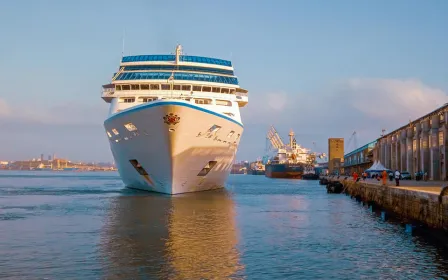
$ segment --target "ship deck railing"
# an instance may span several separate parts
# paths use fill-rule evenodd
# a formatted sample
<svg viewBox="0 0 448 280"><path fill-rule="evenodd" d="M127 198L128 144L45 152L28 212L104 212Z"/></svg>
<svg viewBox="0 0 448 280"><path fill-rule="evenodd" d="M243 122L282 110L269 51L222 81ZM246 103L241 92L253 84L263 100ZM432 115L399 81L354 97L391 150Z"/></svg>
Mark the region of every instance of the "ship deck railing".
<svg viewBox="0 0 448 280"><path fill-rule="evenodd" d="M138 98L153 97L157 97L160 99L211 99L224 100L240 102L247 102L248 100L247 94L241 93L230 94L222 93L208 93L194 92L193 94L189 91L181 91L161 90L144 92L138 91L125 91L127 92L120 91L120 96L115 96L113 90L109 90L104 89L102 92L102 98L106 97L111 98L115 97L124 98L135 98L138 102Z"/></svg>

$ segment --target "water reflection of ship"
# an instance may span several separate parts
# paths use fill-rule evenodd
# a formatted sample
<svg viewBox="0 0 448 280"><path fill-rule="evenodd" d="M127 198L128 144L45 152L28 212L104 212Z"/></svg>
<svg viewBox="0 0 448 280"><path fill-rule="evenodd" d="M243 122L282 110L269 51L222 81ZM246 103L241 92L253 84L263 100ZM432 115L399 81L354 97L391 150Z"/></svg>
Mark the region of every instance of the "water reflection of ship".
<svg viewBox="0 0 448 280"><path fill-rule="evenodd" d="M136 279L140 277L150 276L157 279L226 279L235 275L244 268L239 263L239 254L237 250L237 236L233 201L225 190L182 195L174 197L156 195L144 196L120 196L113 202L109 219L104 228L104 235L102 245L102 253L106 262L106 279Z"/></svg>

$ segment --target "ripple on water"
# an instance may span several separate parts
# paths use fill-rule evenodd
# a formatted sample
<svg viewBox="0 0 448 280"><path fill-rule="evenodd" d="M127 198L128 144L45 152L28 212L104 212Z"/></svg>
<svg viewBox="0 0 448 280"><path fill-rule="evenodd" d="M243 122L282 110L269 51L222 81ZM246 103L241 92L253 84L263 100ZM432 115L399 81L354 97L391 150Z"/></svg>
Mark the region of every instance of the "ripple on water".
<svg viewBox="0 0 448 280"><path fill-rule="evenodd" d="M118 176L112 173L96 174L80 173L60 174L28 172L0 172L0 279L136 279L148 277L158 279L419 279L448 279L448 258L446 249L440 248L426 238L406 234L399 223L381 221L380 217L345 195L328 195L315 181L275 180L259 176L231 175L227 189L172 197L125 189Z"/></svg>

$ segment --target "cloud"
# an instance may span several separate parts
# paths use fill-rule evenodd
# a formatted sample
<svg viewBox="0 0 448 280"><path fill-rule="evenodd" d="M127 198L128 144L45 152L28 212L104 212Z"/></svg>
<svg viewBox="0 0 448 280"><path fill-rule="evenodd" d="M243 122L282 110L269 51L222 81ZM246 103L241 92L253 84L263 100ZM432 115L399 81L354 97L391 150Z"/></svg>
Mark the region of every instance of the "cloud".
<svg viewBox="0 0 448 280"><path fill-rule="evenodd" d="M352 139L350 145L346 145L346 152L355 148L354 141L360 146L378 138L383 128L387 131L391 131L405 124L411 119L415 119L435 109L448 101L447 93L440 89L434 88L414 79L401 80L395 79L353 78L307 92L302 91L292 92L258 92L249 95L249 104L240 110L245 128L238 152L238 159L255 159L265 154L266 146L266 133L273 124L285 142L290 128L295 131L297 141L304 147L314 149L314 141L318 152L326 152L328 137L344 137L347 143L354 130L358 139ZM91 103L87 102L71 101L55 105L19 104L9 103L0 98L0 121L1 131L7 131L9 135L0 139L0 155L13 159L30 157L34 153L56 153L79 159L111 159L110 153L102 124L107 115L108 106L100 101Z"/></svg>
<svg viewBox="0 0 448 280"><path fill-rule="evenodd" d="M355 149L355 140L358 147L376 139L380 136L382 128L391 131L405 124L411 119L415 119L428 113L448 102L448 94L440 89L434 88L414 79L391 79L355 78L328 85L324 88L317 89L312 92L286 93L258 93L249 95L249 104L241 109L245 129L238 155L239 159L252 159L262 155L265 150L265 136L270 125L274 125L282 138L286 140L289 129L293 129L296 134L297 141L305 147L314 149L313 141L316 143L316 148L319 152L327 150L327 142L330 137L344 137L347 144L352 133L356 130L356 139L351 139L350 144L346 146L346 152Z"/></svg>
<svg viewBox="0 0 448 280"><path fill-rule="evenodd" d="M270 92L268 93L255 94L249 96L249 102L246 107L242 108L241 112L243 117L243 122L248 125L257 124L275 124L268 122L271 120L275 122L284 115L283 112L291 110L291 97L287 94L283 92L278 92L274 93Z"/></svg>
<svg viewBox="0 0 448 280"><path fill-rule="evenodd" d="M267 100L269 107L270 108L275 111L282 111L285 107L287 103L287 96L283 93L270 93L272 94L267 94Z"/></svg>
<svg viewBox="0 0 448 280"><path fill-rule="evenodd" d="M103 104L98 104L92 105L71 101L60 104L48 106L42 106L26 104L17 105L8 103L4 100L0 99L0 121L12 123L29 123L52 124L60 124L73 125L97 123L101 124L107 115L108 106Z"/></svg>
<svg viewBox="0 0 448 280"><path fill-rule="evenodd" d="M346 100L348 104L367 117L375 119L390 120L396 120L400 122L405 122L411 119L415 119L439 107L448 102L448 95L444 91L428 86L417 80L374 79L358 79L351 79L344 83L338 93L340 97Z"/></svg>
<svg viewBox="0 0 448 280"><path fill-rule="evenodd" d="M10 109L8 105L5 100L1 99L0 100L0 117L5 117L10 115L11 114Z"/></svg>
<svg viewBox="0 0 448 280"><path fill-rule="evenodd" d="M22 104L18 105L0 99L0 131L5 132L0 139L0 160L14 160L38 157L40 153L49 154L55 153L59 156L75 160L101 160L108 161L112 160L106 136L102 124L107 115L108 105L98 103L92 105L72 101L55 105Z"/></svg>

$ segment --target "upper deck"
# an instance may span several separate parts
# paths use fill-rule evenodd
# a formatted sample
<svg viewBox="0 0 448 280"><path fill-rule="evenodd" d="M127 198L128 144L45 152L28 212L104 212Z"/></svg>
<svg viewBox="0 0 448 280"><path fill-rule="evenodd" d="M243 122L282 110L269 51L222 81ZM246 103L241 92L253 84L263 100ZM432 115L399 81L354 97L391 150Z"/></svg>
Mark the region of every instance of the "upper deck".
<svg viewBox="0 0 448 280"><path fill-rule="evenodd" d="M186 81L196 81L212 83L238 85L238 80L234 73L231 61L221 59L198 56L191 56L183 55L181 45L177 46L175 54L163 55L142 55L126 56L122 58L119 71L113 75L112 83L117 84L121 83L118 81L138 80L142 81L147 80L166 80L170 78L175 80Z"/></svg>
<svg viewBox="0 0 448 280"><path fill-rule="evenodd" d="M123 64L139 62L176 62L176 55L137 55L133 56L127 56L123 57L121 63ZM205 57L197 56L193 56L179 55L179 62L194 63L206 64L213 65L228 67L232 67L231 61L214 58Z"/></svg>
<svg viewBox="0 0 448 280"><path fill-rule="evenodd" d="M172 98L183 98L187 95L193 98L204 98L234 101L241 107L246 105L248 101L247 90L240 87L231 62L227 60L198 56L191 56L183 55L181 46L177 45L175 54L159 55L136 55L123 57L121 61L119 70L113 75L111 83L103 87L103 92L102 96L105 101L110 103L115 98L130 100L150 100Z"/></svg>

